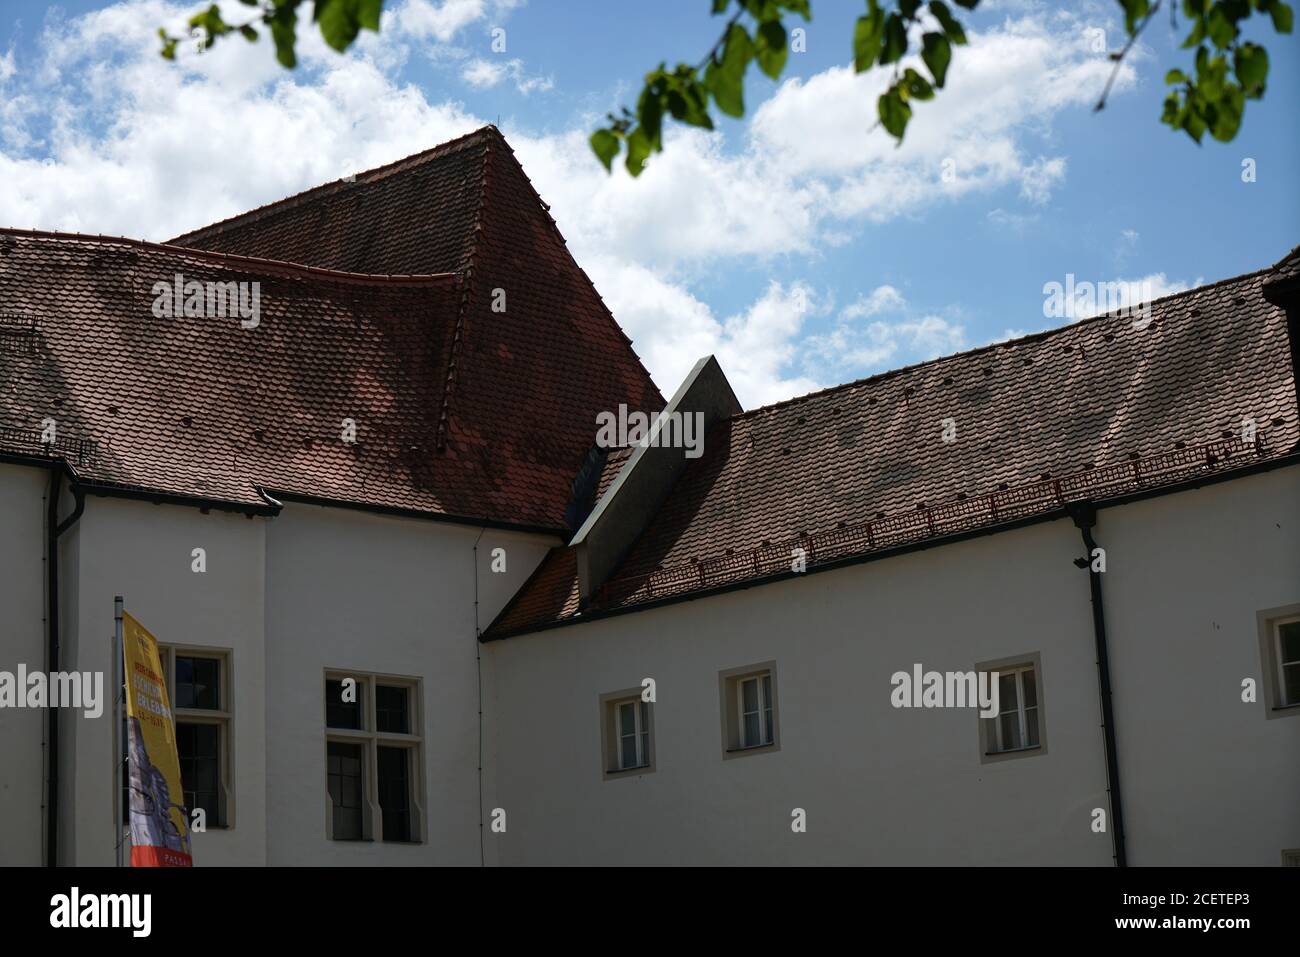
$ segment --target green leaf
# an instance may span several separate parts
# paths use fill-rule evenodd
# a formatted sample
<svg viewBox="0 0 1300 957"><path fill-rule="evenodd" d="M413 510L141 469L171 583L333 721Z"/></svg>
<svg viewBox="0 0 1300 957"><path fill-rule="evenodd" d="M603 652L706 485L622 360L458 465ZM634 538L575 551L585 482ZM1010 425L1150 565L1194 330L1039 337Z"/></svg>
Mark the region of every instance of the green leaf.
<svg viewBox="0 0 1300 957"><path fill-rule="evenodd" d="M857 19L853 39L855 71L860 73L866 71L872 66L880 52L883 35L883 13L873 2L871 12Z"/></svg>
<svg viewBox="0 0 1300 957"><path fill-rule="evenodd" d="M939 22L949 40L954 44L961 45L968 43L962 26L954 17L945 3L940 0L933 0L929 5L930 11Z"/></svg>
<svg viewBox="0 0 1300 957"><path fill-rule="evenodd" d="M1195 19L1192 30L1182 44L1182 49L1189 49L1198 45L1206 38L1206 24L1204 19Z"/></svg>
<svg viewBox="0 0 1300 957"><path fill-rule="evenodd" d="M934 85L939 88L943 88L947 69L951 59L951 49L948 39L941 33L925 33L922 38L922 59L929 70L934 79Z"/></svg>
<svg viewBox="0 0 1300 957"><path fill-rule="evenodd" d="M384 0L360 0L357 13L358 21L363 29L368 29L375 32L379 32L382 11Z"/></svg>
<svg viewBox="0 0 1300 957"><path fill-rule="evenodd" d="M1234 23L1227 16L1222 6L1217 3L1211 9L1206 19L1206 27L1209 37L1218 49L1224 49L1231 45L1239 33Z"/></svg>
<svg viewBox="0 0 1300 957"><path fill-rule="evenodd" d="M283 67L291 69L296 66L295 44L296 40L296 10L287 6L278 8L270 20L270 29L276 48L277 59Z"/></svg>
<svg viewBox="0 0 1300 957"><path fill-rule="evenodd" d="M890 134L901 141L911 115L910 107L903 100L898 87L894 87L881 95L878 101L878 112L881 123Z"/></svg>
<svg viewBox="0 0 1300 957"><path fill-rule="evenodd" d="M608 129L600 129L592 134L589 141L593 151L608 171L612 172L612 163L620 151L620 142L618 136Z"/></svg>
<svg viewBox="0 0 1300 957"><path fill-rule="evenodd" d="M1222 142L1229 142L1234 139L1239 129L1244 109L1244 94L1235 86L1225 92L1225 94L1216 105L1210 131L1214 138Z"/></svg>
<svg viewBox="0 0 1300 957"><path fill-rule="evenodd" d="M746 30L738 24L732 24L727 34L724 46L721 64L725 69L736 71L742 74L755 55L756 51L754 43Z"/></svg>
<svg viewBox="0 0 1300 957"><path fill-rule="evenodd" d="M907 99L922 100L931 100L934 96L934 90L930 83L920 74L912 68L907 68L904 72L901 82L903 93Z"/></svg>
<svg viewBox="0 0 1300 957"><path fill-rule="evenodd" d="M1279 33L1288 34L1292 32L1293 26L1293 12L1290 6L1280 0L1276 1L1268 9L1272 19L1275 30Z"/></svg>
<svg viewBox="0 0 1300 957"><path fill-rule="evenodd" d="M1120 4L1124 10L1126 31L1130 36L1134 35L1138 23L1147 16L1150 11L1150 0L1120 0Z"/></svg>
<svg viewBox="0 0 1300 957"><path fill-rule="evenodd" d="M978 5L979 0L954 0L957 4L965 9L972 10Z"/></svg>
<svg viewBox="0 0 1300 957"><path fill-rule="evenodd" d="M913 19L921 4L921 0L899 0L898 4L900 15L909 20Z"/></svg>
<svg viewBox="0 0 1300 957"><path fill-rule="evenodd" d="M1172 69L1167 72L1165 79L1166 84L1170 85L1188 82L1188 77L1180 70L1176 69Z"/></svg>
<svg viewBox="0 0 1300 957"><path fill-rule="evenodd" d="M759 42L757 56L760 68L772 79L777 79L783 70L789 54L786 31L778 20L770 20L759 25L757 33Z"/></svg>
<svg viewBox="0 0 1300 957"><path fill-rule="evenodd" d="M651 148L656 149L661 147L662 120L664 105L661 95L655 92L651 85L647 85L639 98L637 108L638 133L642 134Z"/></svg>
<svg viewBox="0 0 1300 957"><path fill-rule="evenodd" d="M626 169L634 177L639 176L644 168L645 162L651 151L651 145L643 130L638 127L627 137L627 156L625 162Z"/></svg>
<svg viewBox="0 0 1300 957"><path fill-rule="evenodd" d="M897 62L906 53L908 45L905 22L897 13L889 14L885 22L884 35L884 47L879 59L881 65Z"/></svg>
<svg viewBox="0 0 1300 957"><path fill-rule="evenodd" d="M712 95L719 109L727 115L738 118L744 116L743 89L743 73L738 75L710 61L705 70L704 85Z"/></svg>
<svg viewBox="0 0 1300 957"><path fill-rule="evenodd" d="M1234 56L1234 69L1239 82L1251 98L1256 98L1263 92L1269 69L1268 53L1262 46L1247 42L1238 47Z"/></svg>
<svg viewBox="0 0 1300 957"><path fill-rule="evenodd" d="M345 51L354 40L360 29L360 23L358 17L358 0L316 0L314 11L314 18L318 23L322 36L330 47L339 52Z"/></svg>

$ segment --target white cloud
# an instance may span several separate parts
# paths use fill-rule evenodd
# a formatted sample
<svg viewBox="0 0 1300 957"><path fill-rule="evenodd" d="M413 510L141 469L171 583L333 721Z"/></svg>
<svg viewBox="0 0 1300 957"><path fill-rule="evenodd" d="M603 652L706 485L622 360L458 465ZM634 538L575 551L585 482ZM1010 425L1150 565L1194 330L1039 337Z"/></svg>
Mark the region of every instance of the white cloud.
<svg viewBox="0 0 1300 957"><path fill-rule="evenodd" d="M435 39L440 42L447 43L466 27L488 16L489 6L486 0L443 0L439 4L428 0L407 0L393 13L394 25L403 32L417 39Z"/></svg>
<svg viewBox="0 0 1300 957"><path fill-rule="evenodd" d="M510 79L519 93L527 95L533 92L547 92L555 85L550 77L534 76L526 76L523 61L517 58L508 60L495 61L483 58L475 58L464 65L461 76L472 88L481 89L495 87L505 80Z"/></svg>
<svg viewBox="0 0 1300 957"><path fill-rule="evenodd" d="M716 318L711 308L682 287L650 269L614 256L595 254L581 260L663 392L671 394L699 357L716 354L741 403L748 409L825 387L820 379L788 373L800 354L799 335L814 306L815 296L803 283L786 286L772 281L751 305L730 317Z"/></svg>
<svg viewBox="0 0 1300 957"><path fill-rule="evenodd" d="M942 200L1016 183L1027 200L1042 204L1065 175L1064 157L1026 156L1025 139L1035 129L1046 130L1053 116L1065 109L1093 103L1113 65L1089 50L1077 18L1059 12L1050 18L1041 14L1005 20L998 28L968 32L970 44L955 49L947 83L933 101L917 104L903 143L898 146L876 126L875 101L889 80L884 71L855 74L850 66L832 68L805 80L790 79L757 112L752 123L755 143L786 173L818 177L828 183L834 215L883 221ZM1117 93L1134 87L1137 75L1127 62L1121 68L1114 88ZM956 175L944 178L945 167Z"/></svg>
<svg viewBox="0 0 1300 957"><path fill-rule="evenodd" d="M919 107L902 148L872 126L877 75L857 76L846 66L786 82L754 114L739 149L728 150L723 136L671 126L668 147L635 182L620 168L607 176L589 152L590 118L543 136L506 127L510 141L569 242L664 391L671 391L698 357L716 352L746 406L774 401L898 361L911 361L962 348L966 333L956 318L913 311L895 288L882 285L841 312L822 336L807 336L812 317L830 314L829 299L802 284L757 278L750 303L721 316L691 291L696 281L721 270L818 255L821 249L850 242L865 223L921 213L934 203L1006 189L1032 203L1046 202L1065 174L1065 159L1032 144L1059 111L1093 100L1110 63L1083 50L1074 18L1057 13L1022 17L976 34L955 55L949 88ZM465 82L478 88L511 81L521 94L548 89L551 80L527 76L521 61L477 58L453 45L477 24L485 28L518 4L511 0L408 0L386 13L381 35L364 32L349 55L336 55L306 23L299 32L300 69L289 73L276 64L265 39L253 45L231 37L200 57L186 50L174 65L160 59L157 38L139 24L160 23L179 33L193 4L127 0L86 14L48 18L28 63L0 57L0 223L161 239L339 177L400 158L478 127L485 121L455 100L433 100L400 76L413 51L456 65ZM942 181L943 160L953 159L954 181ZM1132 86L1132 70L1126 66L1115 89Z"/></svg>
<svg viewBox="0 0 1300 957"><path fill-rule="evenodd" d="M1059 157L1049 159L1041 157L1025 166L1020 170L1020 195L1025 199L1037 205L1043 205L1049 200L1053 189L1064 179L1066 167L1066 159Z"/></svg>
<svg viewBox="0 0 1300 957"><path fill-rule="evenodd" d="M819 370L833 381L857 377L903 363L922 361L960 351L967 345L965 327L955 320L932 314L916 314L895 287L883 285L841 310L831 332L808 337L805 344L804 365Z"/></svg>

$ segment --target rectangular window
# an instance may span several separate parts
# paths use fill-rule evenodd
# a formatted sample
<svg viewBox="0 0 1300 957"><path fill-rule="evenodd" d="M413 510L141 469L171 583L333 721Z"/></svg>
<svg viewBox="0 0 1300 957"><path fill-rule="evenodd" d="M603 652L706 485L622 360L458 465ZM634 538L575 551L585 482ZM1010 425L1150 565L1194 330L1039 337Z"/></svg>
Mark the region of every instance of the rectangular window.
<svg viewBox="0 0 1300 957"><path fill-rule="evenodd" d="M1000 712L996 718L986 719L994 724L990 750L996 753L1039 747L1038 708L1035 673L1032 666L1022 666L1009 671L1003 670L999 672L999 698Z"/></svg>
<svg viewBox="0 0 1300 957"><path fill-rule="evenodd" d="M1300 604L1257 612L1263 678L1260 699L1264 705L1265 715L1268 719L1300 716Z"/></svg>
<svg viewBox="0 0 1300 957"><path fill-rule="evenodd" d="M346 681L341 679L326 681L326 722L328 728L359 730L363 728L362 719L364 686L353 679Z"/></svg>
<svg viewBox="0 0 1300 957"><path fill-rule="evenodd" d="M771 699L771 676L766 674L741 680L740 709L740 748L762 747L773 743L773 729Z"/></svg>
<svg viewBox="0 0 1300 957"><path fill-rule="evenodd" d="M336 840L363 840L364 749L362 745L330 741L328 745L328 790L333 806L333 830L332 837Z"/></svg>
<svg viewBox="0 0 1300 957"><path fill-rule="evenodd" d="M1035 655L976 665L977 674L995 676L999 711L996 716L979 718L981 754L985 760L1021 755L1042 753L1045 749L1045 726L1043 718L1041 664L1039 656Z"/></svg>
<svg viewBox="0 0 1300 957"><path fill-rule="evenodd" d="M378 760L378 795L383 827L383 840L406 842L411 841L409 752L406 748L379 746L377 750Z"/></svg>
<svg viewBox="0 0 1300 957"><path fill-rule="evenodd" d="M422 779L422 743L418 680L361 673L329 672L324 681L327 760L328 831L332 839L342 841L381 840L389 842L418 842L423 840Z"/></svg>
<svg viewBox="0 0 1300 957"><path fill-rule="evenodd" d="M647 773L654 770L653 703L642 700L642 688L633 688L601 696L602 769L606 777L622 775L627 772Z"/></svg>
<svg viewBox="0 0 1300 957"><path fill-rule="evenodd" d="M775 662L721 672L719 676L722 713L723 747L725 757L775 750L779 747L777 695Z"/></svg>
<svg viewBox="0 0 1300 957"><path fill-rule="evenodd" d="M376 689L376 707L377 729L382 732L409 733L408 703L409 688L380 685Z"/></svg>
<svg viewBox="0 0 1300 957"><path fill-rule="evenodd" d="M233 774L230 754L233 717L230 693L231 655L229 651L159 645L159 653L175 723L175 737L180 768L184 806L190 814L196 809L203 810L206 828L233 827ZM125 753L125 721L123 727L123 745ZM122 818L127 819L125 803Z"/></svg>
<svg viewBox="0 0 1300 957"><path fill-rule="evenodd" d="M1276 637L1279 683L1280 707L1300 706L1300 617L1292 620L1276 622Z"/></svg>

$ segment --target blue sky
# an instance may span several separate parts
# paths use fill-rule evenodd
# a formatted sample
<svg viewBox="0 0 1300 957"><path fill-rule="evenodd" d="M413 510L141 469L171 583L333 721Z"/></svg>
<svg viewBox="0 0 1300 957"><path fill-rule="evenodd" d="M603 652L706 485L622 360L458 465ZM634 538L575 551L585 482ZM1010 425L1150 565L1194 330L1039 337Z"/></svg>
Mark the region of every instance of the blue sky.
<svg viewBox="0 0 1300 957"><path fill-rule="evenodd" d="M752 406L1063 322L1043 316L1045 282L1139 280L1153 296L1268 266L1300 241L1300 125L1294 113L1300 70L1296 36L1278 37L1262 22L1253 33L1273 55L1268 95L1250 106L1236 142L1196 144L1158 124L1164 71L1189 61L1164 14L1155 19L1122 72L1106 111L1091 112L1111 64L1092 45L1099 28L1111 50L1122 42L1114 0L1065 4L987 1L968 21L973 43L956 51L948 88L918 111L901 150L871 125L880 75L855 76L846 66L856 1L818 0L804 53L794 54L779 85L755 74L747 89L747 118L721 121L717 134L676 131L641 180L603 173L584 140L606 111L633 100L641 74L661 59L698 61L720 31L706 0L666 0L659 4L558 0L388 0L383 30L341 58L304 30L301 67L291 74L274 65L269 44L230 39L213 52L166 65L157 56L156 26L198 9L201 3L6 0L0 20L0 223L159 239L357 170L388 162L490 121L499 123L596 285L666 393L702 354L717 352L745 405ZM494 28L505 29L506 51L490 48ZM1241 181L1246 159L1255 162L1256 182ZM247 9L230 3L232 21Z"/></svg>

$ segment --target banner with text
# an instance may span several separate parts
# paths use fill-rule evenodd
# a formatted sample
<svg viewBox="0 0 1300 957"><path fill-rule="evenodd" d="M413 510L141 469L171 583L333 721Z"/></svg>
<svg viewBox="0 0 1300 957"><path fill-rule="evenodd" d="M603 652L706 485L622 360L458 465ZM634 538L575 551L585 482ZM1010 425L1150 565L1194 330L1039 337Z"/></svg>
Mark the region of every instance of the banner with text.
<svg viewBox="0 0 1300 957"><path fill-rule="evenodd" d="M157 640L129 614L123 614L123 645L128 734L129 816L132 846L131 865L138 867L193 866L174 726Z"/></svg>

